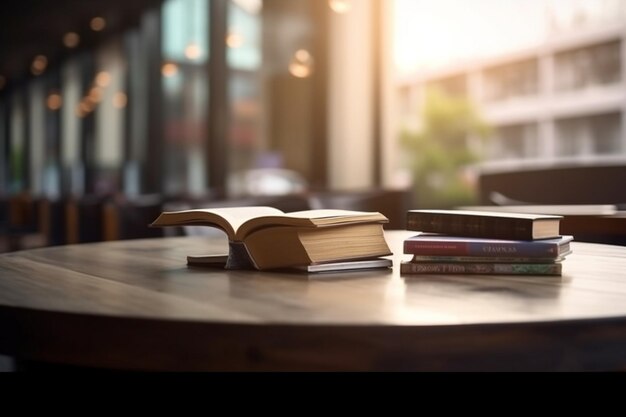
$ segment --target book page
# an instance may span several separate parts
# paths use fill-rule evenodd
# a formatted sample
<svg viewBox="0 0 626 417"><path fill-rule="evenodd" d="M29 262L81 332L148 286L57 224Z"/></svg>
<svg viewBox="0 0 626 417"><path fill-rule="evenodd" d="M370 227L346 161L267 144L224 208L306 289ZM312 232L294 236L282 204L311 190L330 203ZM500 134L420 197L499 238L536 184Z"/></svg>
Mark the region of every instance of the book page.
<svg viewBox="0 0 626 417"><path fill-rule="evenodd" d="M263 218L270 216L284 216L284 213L280 210L270 207L262 207L235 207L211 209L201 209L204 211L217 214L226 220L231 226L235 234L236 234L241 225L252 219Z"/></svg>
<svg viewBox="0 0 626 417"><path fill-rule="evenodd" d="M343 210L322 209L320 210L313 210L285 213L279 216L270 216L258 217L250 220L241 225L237 232L237 239L242 240L253 231L259 228L269 226L320 227L325 226L351 224L352 223L384 223L389 221L382 213L374 212L366 212Z"/></svg>
<svg viewBox="0 0 626 417"><path fill-rule="evenodd" d="M286 213L285 215L288 217L303 218L318 219L341 218L345 219L350 218L358 218L370 216L374 214L379 214L372 212L366 212L347 210L323 209L319 209L317 210L311 210L295 212Z"/></svg>
<svg viewBox="0 0 626 417"><path fill-rule="evenodd" d="M277 209L270 207L228 207L224 208L214 208L185 210L172 212L163 212L151 226L173 226L196 225L203 225L217 227L226 232L230 240L234 240L239 228L246 222L259 217L275 217L284 216L283 212Z"/></svg>

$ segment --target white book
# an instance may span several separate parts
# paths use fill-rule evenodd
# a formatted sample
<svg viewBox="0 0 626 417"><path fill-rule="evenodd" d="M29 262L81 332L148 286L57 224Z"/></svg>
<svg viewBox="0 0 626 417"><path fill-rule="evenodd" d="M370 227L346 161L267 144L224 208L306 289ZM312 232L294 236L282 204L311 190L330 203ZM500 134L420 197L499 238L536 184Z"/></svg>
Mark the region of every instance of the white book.
<svg viewBox="0 0 626 417"><path fill-rule="evenodd" d="M311 273L345 271L369 269L386 268L392 267L392 259L377 258L376 259L372 259L352 261L348 261L325 263L308 265L304 266L296 267L294 269Z"/></svg>

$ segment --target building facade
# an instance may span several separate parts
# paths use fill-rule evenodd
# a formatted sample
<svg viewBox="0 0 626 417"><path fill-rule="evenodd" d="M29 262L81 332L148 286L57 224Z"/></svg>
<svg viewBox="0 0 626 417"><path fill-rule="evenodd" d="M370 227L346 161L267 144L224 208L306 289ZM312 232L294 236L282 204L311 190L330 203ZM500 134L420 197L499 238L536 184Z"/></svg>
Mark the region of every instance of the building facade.
<svg viewBox="0 0 626 417"><path fill-rule="evenodd" d="M415 130L420 128L419 114L429 88L435 87L447 94L467 97L477 106L485 120L494 128L492 138L484 143L477 144L468 137L469 146L476 146L483 158L479 168L483 171L510 171L546 166L588 164L626 164L626 18L626 3L604 1L604 7L592 13L581 8L558 9L555 5L546 15L550 29L541 44L524 50L512 51L497 56L417 74L399 81L399 123L406 129Z"/></svg>

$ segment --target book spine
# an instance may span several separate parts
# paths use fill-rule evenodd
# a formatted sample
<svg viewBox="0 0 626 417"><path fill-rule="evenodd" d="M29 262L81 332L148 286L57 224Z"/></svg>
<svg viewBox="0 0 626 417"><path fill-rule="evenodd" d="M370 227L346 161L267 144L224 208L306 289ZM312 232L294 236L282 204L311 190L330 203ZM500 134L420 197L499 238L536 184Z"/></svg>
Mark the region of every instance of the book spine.
<svg viewBox="0 0 626 417"><path fill-rule="evenodd" d="M404 240L404 253L408 254L428 256L471 256L494 257L531 257L554 258L558 257L559 248L557 244L534 241L522 242L497 242L493 241L477 242L432 241L422 240Z"/></svg>
<svg viewBox="0 0 626 417"><path fill-rule="evenodd" d="M432 263L410 262L403 262L400 267L400 274L471 274L494 275L543 275L560 276L562 273L562 263L544 264L511 264L489 263Z"/></svg>
<svg viewBox="0 0 626 417"><path fill-rule="evenodd" d="M231 241L229 243L229 254L225 265L225 269L232 270L249 270L258 269L246 246L243 242Z"/></svg>
<svg viewBox="0 0 626 417"><path fill-rule="evenodd" d="M528 219L503 218L444 214L407 212L407 230L446 234L454 236L461 236L485 238L517 240L529 240L533 239L533 221Z"/></svg>

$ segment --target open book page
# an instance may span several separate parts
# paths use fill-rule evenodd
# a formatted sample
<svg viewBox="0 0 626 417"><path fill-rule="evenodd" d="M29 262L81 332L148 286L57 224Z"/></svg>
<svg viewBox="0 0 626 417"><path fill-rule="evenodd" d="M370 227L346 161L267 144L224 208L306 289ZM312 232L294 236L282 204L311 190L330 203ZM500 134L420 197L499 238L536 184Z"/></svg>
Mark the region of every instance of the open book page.
<svg viewBox="0 0 626 417"><path fill-rule="evenodd" d="M321 209L317 210L311 210L286 213L287 217L312 219L317 224L343 224L355 222L378 221L387 221L386 217L377 212L367 212L347 210Z"/></svg>
<svg viewBox="0 0 626 417"><path fill-rule="evenodd" d="M242 240L255 230L269 225L274 226L315 227L344 225L356 223L385 223L389 221L385 216L377 212L365 212L344 210L319 209L321 210L314 210L286 213L276 216L269 216L259 217L250 220L241 225L237 231L236 235L238 240Z"/></svg>
<svg viewBox="0 0 626 417"><path fill-rule="evenodd" d="M277 209L270 207L229 207L225 208L194 209L172 212L164 212L153 222L151 226L203 225L217 227L225 231L230 240L234 240L238 230L243 224L252 219L260 217L267 217L284 216L283 212Z"/></svg>
<svg viewBox="0 0 626 417"><path fill-rule="evenodd" d="M274 226L315 227L342 225L357 223L384 223L389 220L382 214L375 212L364 212L344 210L329 210L325 209L286 213L271 207L229 207L225 208L216 208L185 210L173 212L163 212L151 226L178 226L203 225L217 227L225 231L231 241L243 241L245 237L255 230L263 227Z"/></svg>

